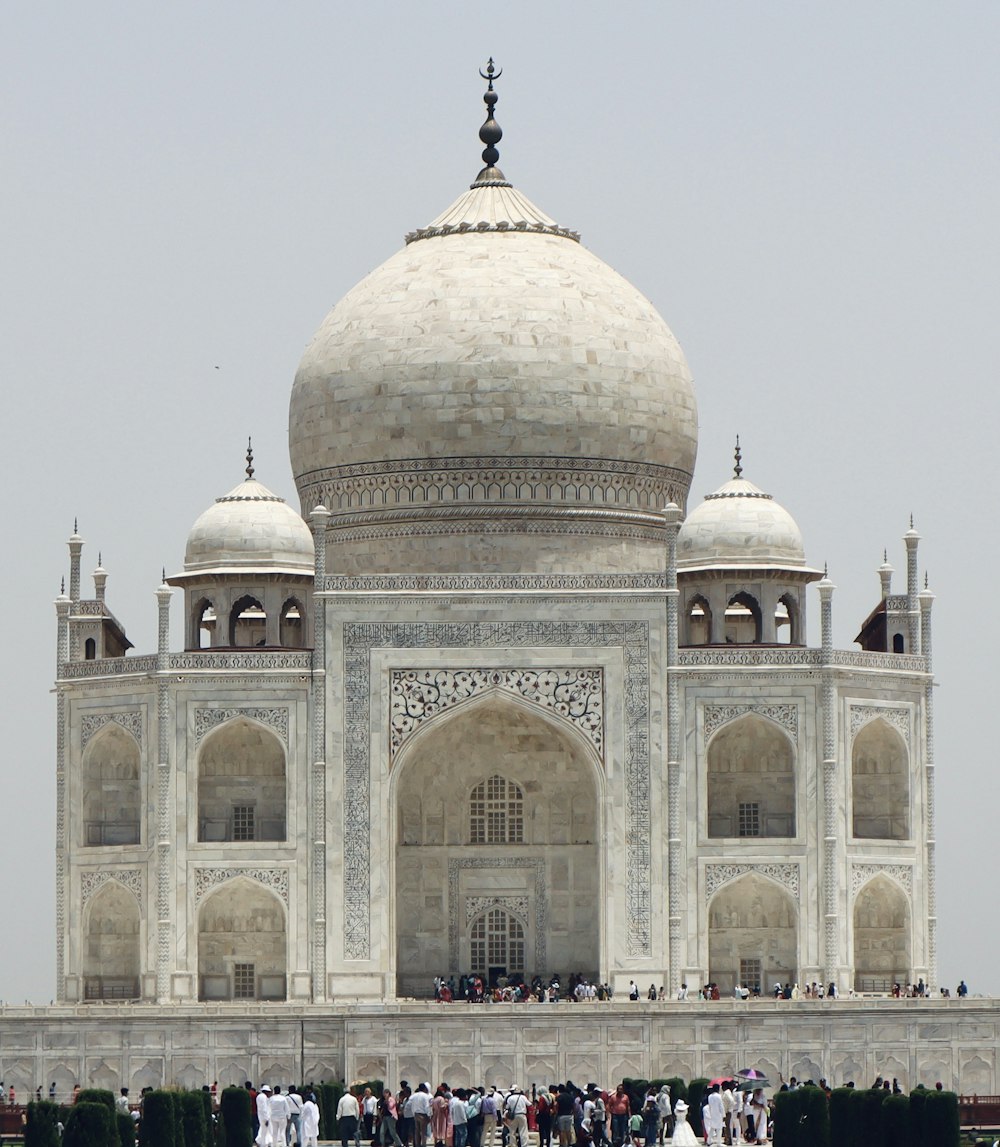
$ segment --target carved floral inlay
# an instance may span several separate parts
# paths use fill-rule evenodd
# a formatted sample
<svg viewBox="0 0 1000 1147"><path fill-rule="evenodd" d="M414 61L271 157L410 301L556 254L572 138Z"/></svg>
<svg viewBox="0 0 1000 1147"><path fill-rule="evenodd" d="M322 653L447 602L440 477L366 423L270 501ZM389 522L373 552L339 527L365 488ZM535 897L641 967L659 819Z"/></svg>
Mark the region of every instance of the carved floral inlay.
<svg viewBox="0 0 1000 1147"><path fill-rule="evenodd" d="M195 710L195 743L200 743L204 736L219 725L233 718L242 717L264 724L275 731L286 745L288 741L288 707L261 708L257 707L233 708L199 708Z"/></svg>
<svg viewBox="0 0 1000 1147"><path fill-rule="evenodd" d="M750 863L721 863L705 865L705 896L707 902L723 886L747 874L754 874L767 877L787 888L794 898L798 899L800 883L800 872L798 864Z"/></svg>
<svg viewBox="0 0 1000 1147"><path fill-rule="evenodd" d="M773 705L753 704L727 704L725 705L706 705L704 709L704 734L706 742L722 726L745 715L755 714L778 724L788 732L794 741L798 743L798 706L794 704L777 704Z"/></svg>
<svg viewBox="0 0 1000 1147"><path fill-rule="evenodd" d="M81 748L85 748L89 741L94 735L108 724L114 722L133 736L140 746L142 742L142 714L138 709L119 712L105 712L84 714L81 719Z"/></svg>
<svg viewBox="0 0 1000 1147"><path fill-rule="evenodd" d="M852 741L860 730L867 724L876 719L880 718L888 723L900 733L904 740L908 745L910 740L910 718L908 710L901 708L892 708L884 706L868 705L851 705L850 710L850 733Z"/></svg>
<svg viewBox="0 0 1000 1147"><path fill-rule="evenodd" d="M490 689L512 693L562 716L576 726L596 748L603 758L603 711L604 691L603 672L600 668L575 667L540 670L512 669L464 669L460 670L418 669L392 670L390 680L390 749L393 756L425 721Z"/></svg>
<svg viewBox="0 0 1000 1147"><path fill-rule="evenodd" d="M198 868L194 869L195 881L195 902L198 903L212 890L226 881L236 877L243 877L262 885L275 892L286 906L288 905L289 888L288 869L279 869L252 867L224 867L222 868Z"/></svg>
<svg viewBox="0 0 1000 1147"><path fill-rule="evenodd" d="M117 881L135 895L141 905L143 901L143 885L142 870L137 867L124 869L103 869L99 871L86 871L81 874L81 897L84 904L109 881Z"/></svg>
<svg viewBox="0 0 1000 1147"><path fill-rule="evenodd" d="M888 877L901 886L908 894L912 894L913 869L910 865L868 863L856 863L852 865L851 878L851 884L852 896L856 896L868 881L880 875Z"/></svg>

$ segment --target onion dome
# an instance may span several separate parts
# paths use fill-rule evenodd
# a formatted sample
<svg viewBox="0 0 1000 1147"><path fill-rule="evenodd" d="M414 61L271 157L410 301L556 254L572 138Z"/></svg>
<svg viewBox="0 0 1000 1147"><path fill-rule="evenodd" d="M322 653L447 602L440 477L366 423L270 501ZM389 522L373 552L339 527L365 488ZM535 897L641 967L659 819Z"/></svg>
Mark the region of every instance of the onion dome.
<svg viewBox="0 0 1000 1147"><path fill-rule="evenodd" d="M789 512L766 493L742 477L741 454L737 439L735 476L706 497L703 502L690 512L679 531L677 542L679 571L707 570L739 567L763 570L785 570L820 575L806 566L803 541L799 528Z"/></svg>
<svg viewBox="0 0 1000 1147"><path fill-rule="evenodd" d="M184 570L186 574L273 573L313 574L314 570L314 550L312 534L305 522L282 498L274 494L253 477L252 450L247 450L247 477L227 494L218 498L195 522L189 534L185 553Z"/></svg>
<svg viewBox="0 0 1000 1147"><path fill-rule="evenodd" d="M405 246L352 289L328 314L301 359L290 402L290 456L304 514L319 502L330 508L330 572L596 571L662 569L662 505L685 502L696 456L697 414L690 373L677 341L648 299L512 186L498 166L501 131L494 118L496 70L487 68L484 166L471 187L431 223L408 234Z"/></svg>

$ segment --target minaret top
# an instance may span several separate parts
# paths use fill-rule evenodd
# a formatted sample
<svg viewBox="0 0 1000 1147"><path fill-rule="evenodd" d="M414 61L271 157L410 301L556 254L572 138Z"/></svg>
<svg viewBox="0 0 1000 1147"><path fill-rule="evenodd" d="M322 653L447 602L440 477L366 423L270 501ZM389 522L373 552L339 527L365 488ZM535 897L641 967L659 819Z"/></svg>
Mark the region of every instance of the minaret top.
<svg viewBox="0 0 1000 1147"><path fill-rule="evenodd" d="M476 179L475 183L506 184L506 178L497 166L499 155L497 145L502 138L503 132L494 117L494 109L499 97L494 88L494 82L502 73L502 69L496 69L493 58L489 58L485 72L480 68L480 75L489 83L483 98L487 111L486 118L479 131L479 137L485 146L481 156L485 166Z"/></svg>
<svg viewBox="0 0 1000 1147"><path fill-rule="evenodd" d="M248 480L252 479L254 473L252 443L252 438L248 437L248 445L246 455L246 475Z"/></svg>

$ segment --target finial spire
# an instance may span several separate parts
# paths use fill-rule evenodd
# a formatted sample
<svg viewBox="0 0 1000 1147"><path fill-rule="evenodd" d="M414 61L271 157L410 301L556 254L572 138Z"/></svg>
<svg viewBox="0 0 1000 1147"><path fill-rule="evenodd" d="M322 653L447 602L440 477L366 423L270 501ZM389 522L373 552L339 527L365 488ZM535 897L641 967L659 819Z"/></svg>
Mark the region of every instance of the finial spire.
<svg viewBox="0 0 1000 1147"><path fill-rule="evenodd" d="M883 557L883 563L887 563L888 560L887 555L887 548L888 547L884 548Z"/></svg>
<svg viewBox="0 0 1000 1147"><path fill-rule="evenodd" d="M911 530L914 529L914 517L912 511L909 520L909 527Z"/></svg>
<svg viewBox="0 0 1000 1147"><path fill-rule="evenodd" d="M739 437L737 434L734 455L735 464L734 467L734 477L738 480L741 476L743 470L741 463L742 457Z"/></svg>
<svg viewBox="0 0 1000 1147"><path fill-rule="evenodd" d="M166 582L165 570L165 566L161 568L161 582L165 584Z"/></svg>
<svg viewBox="0 0 1000 1147"><path fill-rule="evenodd" d="M65 594L65 577L62 577L61 580L60 594L64 596Z"/></svg>
<svg viewBox="0 0 1000 1147"><path fill-rule="evenodd" d="M496 69L492 57L489 58L485 72L480 68L480 76L488 81L488 87L483 97L487 110L486 118L479 131L480 140L486 145L482 153L482 160L486 166L477 178L477 183L494 179L503 180L503 176L496 167L500 156L496 146L503 136L502 130L494 117L494 109L499 97L494 89L494 80L502 76L502 69Z"/></svg>
<svg viewBox="0 0 1000 1147"><path fill-rule="evenodd" d="M74 522L73 531L74 535L78 534L78 521L77 517L74 517ZM912 521L911 524L912 526Z"/></svg>
<svg viewBox="0 0 1000 1147"><path fill-rule="evenodd" d="M929 588L929 572L925 570L924 588L927 589Z"/></svg>
<svg viewBox="0 0 1000 1147"><path fill-rule="evenodd" d="M248 445L246 455L246 463L247 461L246 471L247 479L249 480L253 478L254 471L253 462L252 439L248 436Z"/></svg>

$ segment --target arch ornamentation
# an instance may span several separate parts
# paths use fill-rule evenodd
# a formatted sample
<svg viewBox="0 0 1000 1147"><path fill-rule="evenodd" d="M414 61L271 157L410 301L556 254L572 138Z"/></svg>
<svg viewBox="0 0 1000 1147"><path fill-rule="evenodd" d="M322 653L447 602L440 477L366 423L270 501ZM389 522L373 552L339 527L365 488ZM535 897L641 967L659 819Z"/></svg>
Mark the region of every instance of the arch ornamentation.
<svg viewBox="0 0 1000 1147"><path fill-rule="evenodd" d="M459 874L462 869L488 869L521 868L533 869L535 874L534 971L544 975L547 965L548 898L546 894L545 861L537 857L500 856L496 857L463 857L450 859L448 865L449 948L451 967L460 967L459 886ZM494 907L503 908L519 919L523 926L527 926L527 898L505 898L479 897L469 899L488 901L483 908L470 915L467 908L466 927L482 911ZM521 913L502 902L506 899L523 901Z"/></svg>
<svg viewBox="0 0 1000 1147"><path fill-rule="evenodd" d="M142 870L137 867L124 869L105 869L81 872L81 901L84 906L107 882L115 881L134 895L141 908L143 903L143 887Z"/></svg>
<svg viewBox="0 0 1000 1147"><path fill-rule="evenodd" d="M911 865L895 864L861 863L853 863L851 869L851 887L852 899L856 898L865 885L878 876L884 876L895 882L908 897L912 897L913 879L913 869Z"/></svg>
<svg viewBox="0 0 1000 1147"><path fill-rule="evenodd" d="M139 709L116 712L89 713L83 715L81 721L81 749L85 748L91 739L109 723L116 723L136 740L137 744L141 747L143 739L143 729L142 714Z"/></svg>
<svg viewBox="0 0 1000 1147"><path fill-rule="evenodd" d="M709 902L720 889L745 875L752 874L764 877L773 881L788 891L797 901L800 887L800 865L790 864L719 863L705 865L705 902Z"/></svg>
<svg viewBox="0 0 1000 1147"><path fill-rule="evenodd" d="M287 707L274 707L268 708L249 707L245 708L197 708L194 713L195 745L197 746L207 734L228 721L240 717L262 724L276 733L287 748L288 740L289 711Z"/></svg>
<svg viewBox="0 0 1000 1147"><path fill-rule="evenodd" d="M529 906L527 897L517 896L468 896L466 900L466 925L471 924L474 919L493 909L500 909L515 917L523 927L527 928Z"/></svg>
<svg viewBox="0 0 1000 1147"><path fill-rule="evenodd" d="M850 732L852 742L864 726L877 719L882 719L899 733L908 747L910 743L910 714L908 709L869 705L850 705Z"/></svg>
<svg viewBox="0 0 1000 1147"><path fill-rule="evenodd" d="M706 742L725 725L749 714L760 716L778 725L787 732L797 746L799 741L798 706L794 704L761 705L749 704L734 704L720 705L706 704L703 709L704 737Z"/></svg>
<svg viewBox="0 0 1000 1147"><path fill-rule="evenodd" d="M570 667L539 670L522 668L506 669L394 669L390 673L390 758L394 757L414 733L429 719L492 690L509 693L565 719L583 734L604 761L604 672L600 667Z"/></svg>
<svg viewBox="0 0 1000 1147"><path fill-rule="evenodd" d="M198 867L194 871L195 906L199 905L207 895L221 885L233 879L242 877L261 886L277 895L287 909L289 901L289 877L287 869L256 868L252 867L222 867L218 868Z"/></svg>

